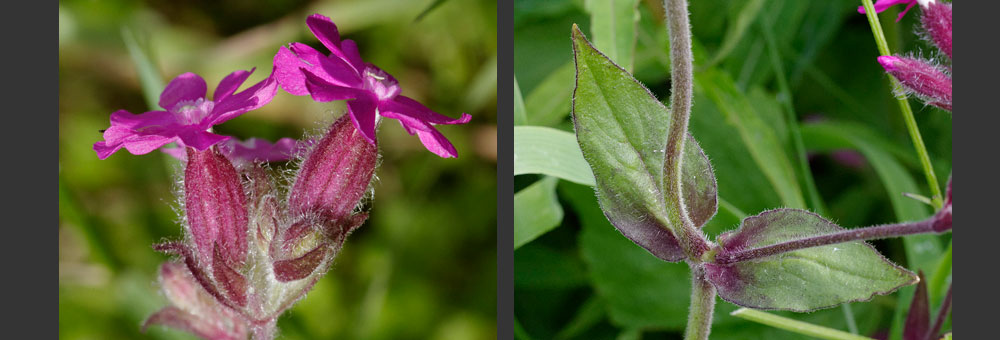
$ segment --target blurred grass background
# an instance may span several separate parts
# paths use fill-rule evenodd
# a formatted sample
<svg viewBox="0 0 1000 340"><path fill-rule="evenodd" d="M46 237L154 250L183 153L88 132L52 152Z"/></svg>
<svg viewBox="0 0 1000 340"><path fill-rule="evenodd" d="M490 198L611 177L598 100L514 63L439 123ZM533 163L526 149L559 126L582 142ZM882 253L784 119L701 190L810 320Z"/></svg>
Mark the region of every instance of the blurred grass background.
<svg viewBox="0 0 1000 340"><path fill-rule="evenodd" d="M122 108L134 113L148 112L136 68L123 43L123 28L131 31L150 56L165 83L182 72L194 72L204 77L211 91L228 72L258 67L246 84L258 82L271 72L271 60L280 45L298 41L326 51L306 28L305 17L316 12L333 18L343 37L357 41L363 58L397 77L405 94L446 115L457 118L463 111L472 115L471 124L439 128L458 149L459 159L441 159L425 150L416 138L408 135L391 119L378 131L383 155L370 220L349 238L331 271L319 282L312 292L279 320L280 339L493 339L496 331L496 2L471 0L427 1L189 1L66 0L59 3L59 204L59 318L61 339L189 339L187 333L155 326L146 335L139 332L142 320L166 304L155 283L159 264L169 258L150 249L153 243L182 237L173 193L179 162L159 152L137 157L122 151L101 162L91 148L108 124L109 113ZM272 103L215 128L220 133L240 138L259 137L272 141L327 127L335 104L313 102L308 96L292 96L280 90Z"/></svg>
<svg viewBox="0 0 1000 340"><path fill-rule="evenodd" d="M736 227L742 217L769 209L794 206L777 194L777 184L796 186L806 199L789 124L799 124L818 192L825 206L824 216L846 228L921 219L932 213L931 207L900 195L912 191L929 197L929 190L885 73L876 61L878 53L866 16L857 13L858 0L815 1L793 0L698 0L689 2L694 42L696 88L690 130L712 161L723 204L715 218L704 228L710 238ZM550 185L549 177L528 173L515 176L515 201L517 230L528 230L524 243L515 246L515 331L519 339L682 339L690 296L690 277L686 263L663 263L624 237L607 222L590 187L564 180ZM630 59L616 60L665 103L670 95L669 44L660 0L518 0L514 7L514 77L524 106L515 119L520 125L549 127L572 133L573 126L569 116L574 74L570 28L575 22L598 48L632 42L635 47ZM871 301L809 313L776 313L798 320L847 331L854 325L862 336L897 336L914 290L912 286ZM923 269L929 277L932 307L936 309L951 280L950 234L871 242L888 258L912 270ZM951 114L910 100L942 189L951 171ZM892 52L938 58L933 47L918 38L919 8L914 8L898 23L894 20L904 6L897 6L879 15ZM711 339L803 339L807 337L729 316L736 306L719 299ZM779 141L779 148L762 150L791 159L791 178L769 178L763 168L777 166L750 156L749 144L766 137ZM607 23L630 22L634 12L638 15L634 33L612 42L596 40L610 36ZM782 69L789 93L782 93L777 65ZM624 3L635 3L636 12L616 10ZM790 122L784 100L790 100L794 121ZM522 146L526 149L547 149L547 145Z"/></svg>

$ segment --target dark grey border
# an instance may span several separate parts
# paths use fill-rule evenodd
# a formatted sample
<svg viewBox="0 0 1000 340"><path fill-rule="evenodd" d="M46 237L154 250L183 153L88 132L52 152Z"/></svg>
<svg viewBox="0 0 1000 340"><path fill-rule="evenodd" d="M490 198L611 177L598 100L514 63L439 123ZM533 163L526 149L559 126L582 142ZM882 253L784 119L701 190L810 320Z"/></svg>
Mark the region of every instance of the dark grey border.
<svg viewBox="0 0 1000 340"><path fill-rule="evenodd" d="M996 250L1000 229L996 213L1000 188L997 176L1000 172L997 159L1000 133L1000 112L997 108L1000 73L996 35L999 29L997 18L1000 13L1000 3L993 1L959 1L954 19L959 61L954 70L959 74L952 90L958 97L953 123L953 167L958 169L953 176L959 178L958 183L961 211L955 231L960 236L953 246L959 249L958 261L953 261L953 272L960 272L957 303L963 335L995 334L997 297Z"/></svg>
<svg viewBox="0 0 1000 340"><path fill-rule="evenodd" d="M4 146L3 187L4 219L2 252L4 304L16 315L5 321L4 338L57 338L58 279L56 266L58 262L58 185L57 176L58 134L58 36L57 1L19 3L16 10L12 6L3 21L2 28L6 50L3 54L4 80L3 140Z"/></svg>
<svg viewBox="0 0 1000 340"><path fill-rule="evenodd" d="M514 49L513 28L513 0L497 2L497 48L498 52L497 101L497 302L497 339L513 339L513 303L514 299L513 282L513 116L513 53Z"/></svg>

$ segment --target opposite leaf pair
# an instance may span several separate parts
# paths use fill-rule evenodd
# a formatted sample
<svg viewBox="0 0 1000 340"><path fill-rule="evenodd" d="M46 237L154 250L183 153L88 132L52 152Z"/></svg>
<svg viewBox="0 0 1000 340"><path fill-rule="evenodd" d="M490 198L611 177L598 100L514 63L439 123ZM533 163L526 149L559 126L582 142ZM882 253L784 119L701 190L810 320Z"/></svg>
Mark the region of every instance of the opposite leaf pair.
<svg viewBox="0 0 1000 340"><path fill-rule="evenodd" d="M581 149L595 176L597 198L606 217L622 234L660 259L671 262L686 260L712 284L723 299L745 307L806 311L829 307L842 303L869 299L876 294L885 294L918 281L913 273L888 261L861 238L849 238L836 242L799 245L793 242L841 235L846 230L815 214L800 209L783 209L768 211L744 220L739 229L720 236L716 246L699 233L693 240L683 226L669 223L671 214L685 214L695 228L701 228L717 211L717 187L711 164L689 133L681 157L681 211L672 211L666 200L669 179L664 177L665 153L671 121L670 111L626 71L618 66L591 45L574 25L573 36L577 75L573 104L574 125ZM733 254L789 244L795 246L758 256L732 257ZM921 222L919 232L941 232L932 225L943 225L943 215ZM684 242L707 243L705 252L693 256L683 250L692 248ZM950 205L946 225L950 230Z"/></svg>

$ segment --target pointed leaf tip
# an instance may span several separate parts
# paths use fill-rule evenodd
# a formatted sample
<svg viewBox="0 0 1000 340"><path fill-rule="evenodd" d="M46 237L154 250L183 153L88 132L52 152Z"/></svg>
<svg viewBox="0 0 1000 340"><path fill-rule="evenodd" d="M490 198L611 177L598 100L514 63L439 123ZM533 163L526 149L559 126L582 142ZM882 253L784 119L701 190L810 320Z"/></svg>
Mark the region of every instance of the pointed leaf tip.
<svg viewBox="0 0 1000 340"><path fill-rule="evenodd" d="M759 309L775 309L805 312L832 307L841 303L870 300L874 295L888 294L901 287L915 283L918 279L914 273L890 262L864 241L856 241L802 249L772 256L730 264L705 263L706 277L718 290L718 295L725 300L744 307ZM817 215L800 209L777 209L744 219L737 231L719 239L720 254L764 247L789 241L837 232L844 229Z"/></svg>

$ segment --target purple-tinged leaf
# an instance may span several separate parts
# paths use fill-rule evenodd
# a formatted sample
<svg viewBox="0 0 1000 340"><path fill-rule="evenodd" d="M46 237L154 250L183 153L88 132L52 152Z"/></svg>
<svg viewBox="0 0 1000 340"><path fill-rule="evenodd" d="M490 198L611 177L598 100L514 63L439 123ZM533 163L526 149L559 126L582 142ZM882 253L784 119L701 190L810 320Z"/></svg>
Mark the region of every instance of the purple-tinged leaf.
<svg viewBox="0 0 1000 340"><path fill-rule="evenodd" d="M332 125L329 132L311 151L297 174L290 196L289 205L291 212L301 214L318 213L335 221L349 216L364 195L373 176L378 156L376 145L368 142L352 124L349 115L343 115Z"/></svg>
<svg viewBox="0 0 1000 340"><path fill-rule="evenodd" d="M231 162L214 148L204 151L198 151L187 147L188 152L185 173L185 208L189 231L196 246L201 263L213 263L213 248L216 243L221 244L223 259L230 265L240 265L246 257L248 221L246 198L240 178Z"/></svg>
<svg viewBox="0 0 1000 340"><path fill-rule="evenodd" d="M717 287L720 297L735 304L749 308L790 310L802 312L831 307L842 303L867 300L878 294L887 294L903 286L915 283L917 279L913 273L888 261L869 245L861 241L855 241L801 249L756 259L728 264L705 263L706 277ZM717 258L733 252L744 251L811 237L839 232L843 229L815 214L799 209L779 209L765 212L745 219L738 230L720 236Z"/></svg>
<svg viewBox="0 0 1000 340"><path fill-rule="evenodd" d="M903 334L903 340L927 340L928 332L930 325L929 317L930 313L927 288L922 270L918 273L920 280L917 284L916 290L906 319Z"/></svg>
<svg viewBox="0 0 1000 340"><path fill-rule="evenodd" d="M283 260L275 261L273 265L273 270L278 281L285 282L299 280L307 277L315 271L323 262L329 250L328 244L324 243L318 246L314 249L295 259Z"/></svg>
<svg viewBox="0 0 1000 340"><path fill-rule="evenodd" d="M689 132L684 150L684 160L682 172L682 186L685 209L691 221L696 227L700 228L715 216L718 209L718 199L717 184L712 167L707 156L693 137Z"/></svg>
<svg viewBox="0 0 1000 340"><path fill-rule="evenodd" d="M596 181L596 195L606 217L622 234L660 259L673 262L684 259L685 255L673 231L677 226L670 225L668 218L673 212L667 210L664 180L665 150L670 120L669 110L626 71L614 63L590 44L574 25L573 36L577 74L572 106L575 131L584 157L591 167ZM715 180L707 160L697 143L685 143L682 177L688 180L682 185L689 217L699 226L713 216L716 209Z"/></svg>
<svg viewBox="0 0 1000 340"><path fill-rule="evenodd" d="M215 244L215 255L214 262L212 267L215 280L222 289L229 301L241 307L245 307L247 303L247 293L248 283L246 278L227 264L220 248L219 244Z"/></svg>

